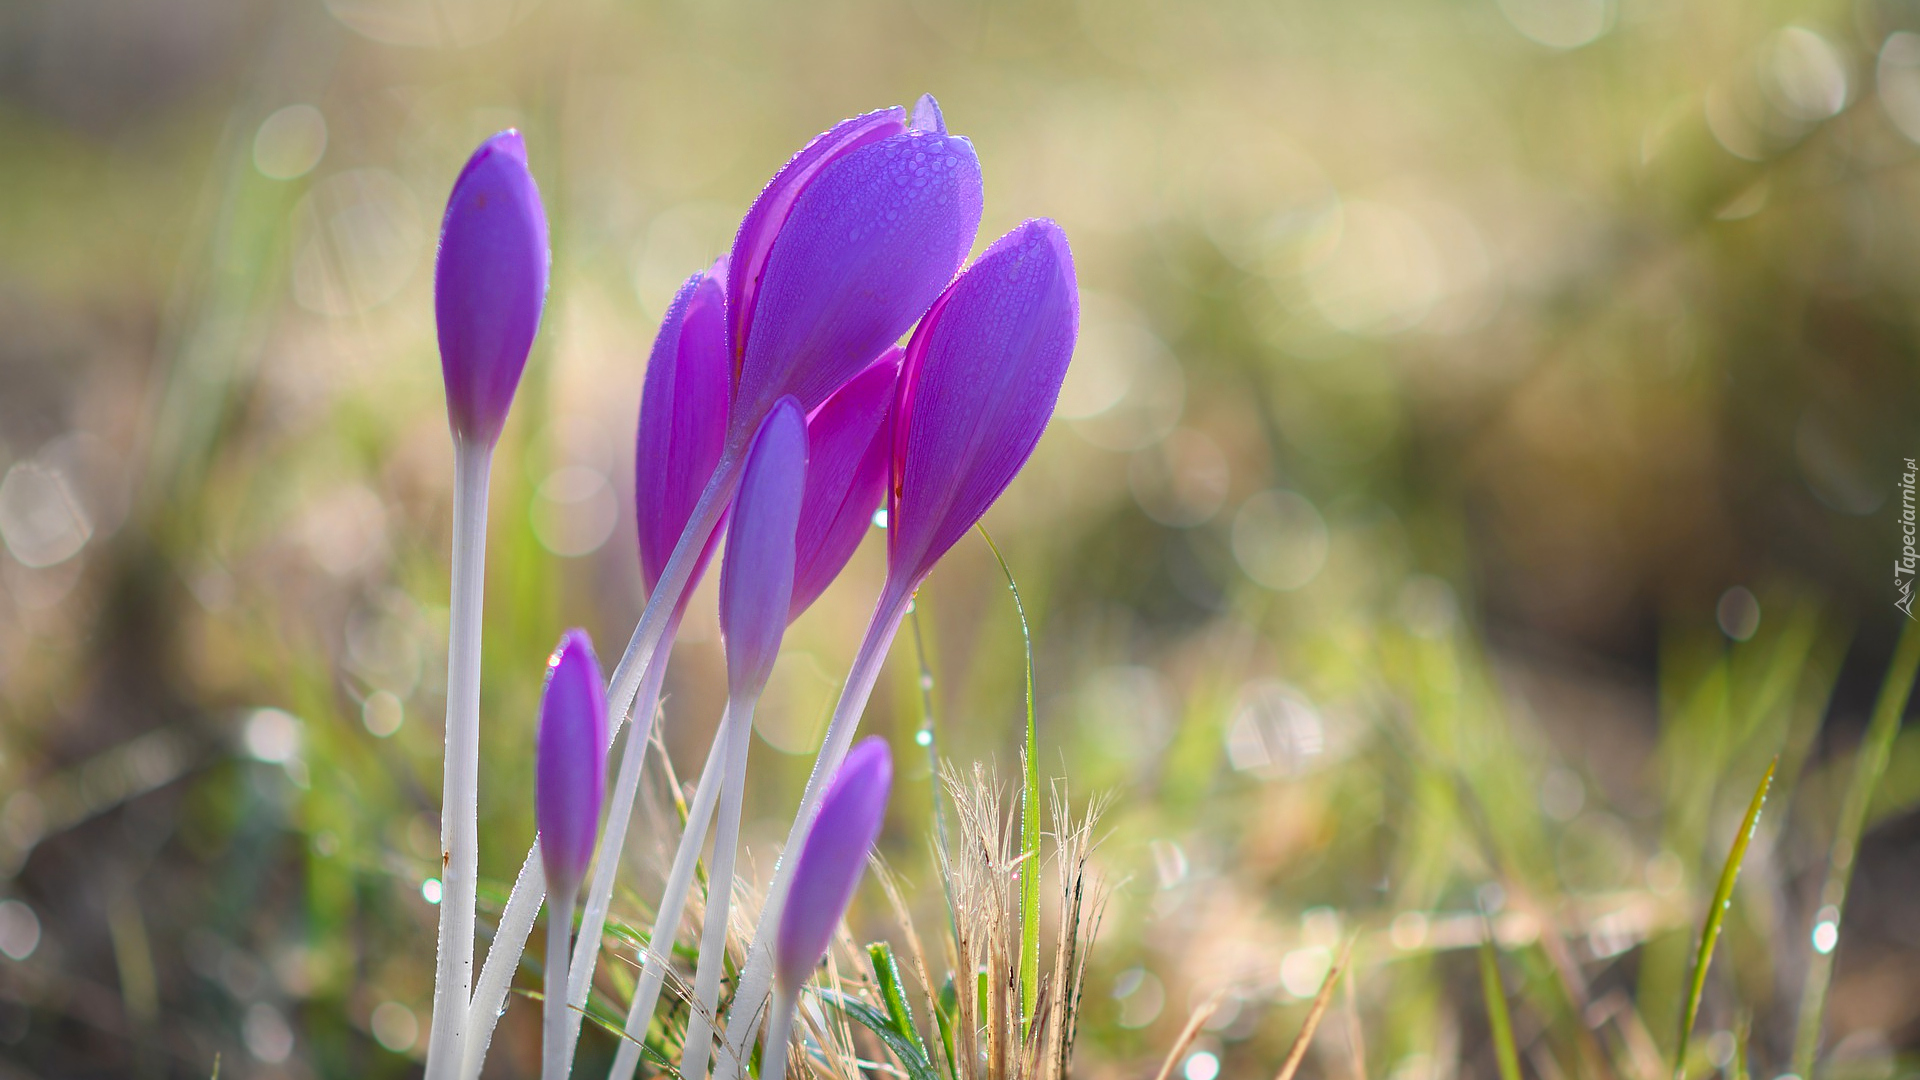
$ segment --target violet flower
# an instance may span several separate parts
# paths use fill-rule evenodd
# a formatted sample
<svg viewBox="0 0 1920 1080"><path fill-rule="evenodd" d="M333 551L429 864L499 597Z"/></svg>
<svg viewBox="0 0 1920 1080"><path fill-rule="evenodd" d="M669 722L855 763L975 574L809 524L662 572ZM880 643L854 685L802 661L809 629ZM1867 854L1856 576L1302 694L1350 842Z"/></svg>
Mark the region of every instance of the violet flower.
<svg viewBox="0 0 1920 1080"><path fill-rule="evenodd" d="M474 153L455 182L443 220L435 274L435 310L450 422L457 437L492 446L499 437L541 318L548 287L550 256L547 224L539 192L528 169L525 146L518 131L510 129L488 139Z"/></svg>
<svg viewBox="0 0 1920 1080"><path fill-rule="evenodd" d="M959 268L974 240L984 203L978 160L968 139L948 134L930 95L917 106L912 125L898 106L844 121L811 141L772 180L743 220L733 247L728 299L731 346L738 376L733 436L743 439L777 397L792 393L809 412L900 337L918 319Z"/></svg>
<svg viewBox="0 0 1920 1080"><path fill-rule="evenodd" d="M635 460L635 500L642 579L649 593L654 589L725 448L732 388L726 324L726 260L721 258L708 271L691 276L671 301L650 354L642 394ZM717 527L708 538L688 584L697 581L716 544Z"/></svg>
<svg viewBox="0 0 1920 1080"><path fill-rule="evenodd" d="M455 182L444 217L435 273L436 320L454 452L455 481L442 815L443 898L440 905L433 1015L426 1066L427 1080L446 1080L460 1070L468 1042L478 855L479 690L487 499L492 455L539 324L549 278L548 231L538 191L527 168L525 147L518 133L510 130L490 138L475 152Z"/></svg>
<svg viewBox="0 0 1920 1080"><path fill-rule="evenodd" d="M600 669L586 633L573 629L564 636L549 659L541 706L536 749L536 824L542 840L543 864L549 884L556 891L579 886L591 861L606 790L605 772L607 712Z"/></svg>
<svg viewBox="0 0 1920 1080"><path fill-rule="evenodd" d="M887 488L891 434L889 424L902 352L895 347L839 389L808 418L809 458L805 492L796 539L796 565L789 619L798 618L840 573L866 534Z"/></svg>
<svg viewBox="0 0 1920 1080"><path fill-rule="evenodd" d="M808 429L796 399L786 397L777 402L758 431L747 456L741 487L734 505L720 580L719 621L727 659L729 696L726 714L709 756L724 755L725 771L719 778L703 778L702 787L718 782L719 807L693 999L680 1067L683 1076L704 1078L711 1041L709 1020L718 1001L754 711L773 667L788 620L796 554L795 539L808 472ZM683 843L705 835L704 819L696 826L690 814Z"/></svg>
<svg viewBox="0 0 1920 1080"><path fill-rule="evenodd" d="M999 239L947 289L919 325L906 349L896 405L888 506L889 588L907 594L917 587L939 558L977 523L1028 460L1053 413L1078 332L1079 302L1072 256L1063 231L1050 220L1034 218Z"/></svg>
<svg viewBox="0 0 1920 1080"><path fill-rule="evenodd" d="M607 710L599 666L584 632L569 630L550 658L537 731L535 809L548 888L548 942L544 1001L543 1080L565 1080L571 1048L567 1030L567 982L571 952L569 934L578 891L594 853L606 788Z"/></svg>
<svg viewBox="0 0 1920 1080"><path fill-rule="evenodd" d="M1052 414L1078 331L1078 294L1070 250L1057 224L1033 219L998 240L942 293L910 339L903 362L892 419L888 508L888 578L827 730L786 846L790 853L807 834L827 778L839 767L914 591L941 555L975 525L1028 459ZM728 1054L722 1057L718 1080L733 1080L753 1033L748 1022L766 1002L773 965L771 929L788 895L795 861L784 858L777 867L733 1007Z"/></svg>
<svg viewBox="0 0 1920 1080"><path fill-rule="evenodd" d="M795 564L795 538L808 469L808 429L796 400L783 397L764 420L748 454L741 487L735 501L720 580L719 621L727 659L730 697L757 696L769 678L788 619Z"/></svg>
<svg viewBox="0 0 1920 1080"><path fill-rule="evenodd" d="M734 392L726 448L659 578L614 676L610 697L616 710L628 708L669 618L688 586L694 564L732 496L747 444L776 400L790 394L809 412L889 347L919 318L962 262L977 230L984 198L978 161L967 139L947 134L937 106L926 98L908 123L904 109L891 108L842 122L809 143L776 174L744 218L729 260L727 313Z"/></svg>
<svg viewBox="0 0 1920 1080"><path fill-rule="evenodd" d="M792 885L781 913L775 948L775 997L764 1046L762 1077L784 1077L790 1032L798 994L826 954L835 931L847 909L883 823L892 777L891 757L884 738L870 737L851 750L821 802L819 812L793 865Z"/></svg>

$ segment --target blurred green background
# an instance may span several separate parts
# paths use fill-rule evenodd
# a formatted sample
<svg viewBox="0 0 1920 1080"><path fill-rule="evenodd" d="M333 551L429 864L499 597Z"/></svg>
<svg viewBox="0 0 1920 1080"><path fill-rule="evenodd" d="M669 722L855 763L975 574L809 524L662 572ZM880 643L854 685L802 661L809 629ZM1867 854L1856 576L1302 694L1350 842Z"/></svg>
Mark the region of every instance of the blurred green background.
<svg viewBox="0 0 1920 1080"><path fill-rule="evenodd" d="M1837 939L1820 891L1846 779L1901 623L1894 607L1902 461L1920 448L1920 3L1614 0L1087 0L774 3L767 0L18 0L0 7L0 1077L235 1076L404 1076L417 1071L431 991L437 825L451 463L430 317L432 240L451 178L485 134L521 127L553 221L553 295L494 477L486 631L482 875L509 878L530 839L532 712L546 650L572 624L615 653L642 605L632 530L632 441L644 356L672 288L722 250L759 186L808 137L840 118L933 92L984 162L987 241L1028 215L1059 219L1075 244L1086 323L1058 420L989 522L1034 615L1041 763L1083 795L1117 795L1099 860L1115 891L1086 1000L1079 1066L1087 1077L1150 1077L1194 1005L1227 995L1177 1069L1188 1080L1273 1074L1338 943L1357 934L1356 965L1302 1075L1410 1080L1496 1075L1472 946L1492 919L1527 1077L1662 1077L1677 1037L1682 977L1721 862L1768 759L1784 757L1707 989L1694 1074L1733 1066L1734 1028L1749 1015L1754 1076L1785 1072L1808 962L1837 960L1821 1075L1891 1080L1920 1068L1920 733L1895 742ZM970 539L932 577L919 606L942 755L1014 765L1022 723L1019 625L986 545ZM880 579L874 542L791 635L760 724L746 843L764 875ZM904 634L868 720L908 761L884 846L920 895L932 895L915 642ZM710 590L676 652L663 731L681 775L695 774L722 702ZM640 912L669 832L643 813L619 914ZM489 1075L533 1074L538 1010L515 1002ZM589 1033L581 1075L611 1050ZM893 932L867 896L860 925Z"/></svg>

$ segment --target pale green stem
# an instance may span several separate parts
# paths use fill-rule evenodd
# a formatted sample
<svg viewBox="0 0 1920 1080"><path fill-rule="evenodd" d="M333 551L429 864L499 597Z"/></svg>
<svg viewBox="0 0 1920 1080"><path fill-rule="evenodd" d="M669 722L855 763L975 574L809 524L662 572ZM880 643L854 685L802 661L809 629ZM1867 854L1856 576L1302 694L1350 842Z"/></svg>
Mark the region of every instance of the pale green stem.
<svg viewBox="0 0 1920 1080"><path fill-rule="evenodd" d="M441 893L433 1013L425 1075L431 1080L446 1080L461 1066L472 983L478 844L479 693L487 504L493 446L454 437L455 480L443 787Z"/></svg>
<svg viewBox="0 0 1920 1080"><path fill-rule="evenodd" d="M673 945L720 788L725 755L717 733L704 765L648 940L640 952L641 973L624 1026L627 1037L621 1040L609 1074L610 1080L629 1080L635 1073L640 1057L639 1044L644 1039L670 966ZM718 732L727 730L728 720L723 715Z"/></svg>
<svg viewBox="0 0 1920 1080"><path fill-rule="evenodd" d="M763 1055L761 1075L764 1080L784 1080L793 1020L797 1005L797 995L783 988L774 991L772 1014L769 1019Z"/></svg>
<svg viewBox="0 0 1920 1080"><path fill-rule="evenodd" d="M1855 860L1875 794L1881 781L1920 667L1920 625L1910 619L1904 626L1878 695L1869 725L1855 756L1853 776L1845 792L1830 851L1828 868L1820 897L1823 912L1831 908L1830 918L1837 930L1844 925L1844 914ZM1803 985L1793 1057L1796 1075L1813 1080L1823 1033L1826 1003L1838 937L1825 953L1816 949L1810 959Z"/></svg>
<svg viewBox="0 0 1920 1080"><path fill-rule="evenodd" d="M797 853L813 821L827 786L845 758L892 641L909 606L911 589L899 588L891 577L882 592L830 723L776 867L729 1013L726 1030L727 1052L718 1057L715 1080L736 1080L757 1023L752 1022L766 1003L771 986L774 935L790 882L794 860L786 856Z"/></svg>
<svg viewBox="0 0 1920 1080"><path fill-rule="evenodd" d="M575 880L556 889L548 904L548 937L543 988L543 1057L542 1080L565 1080L570 1072L567 1027L568 1008L565 991L570 953L569 933L579 888Z"/></svg>
<svg viewBox="0 0 1920 1080"><path fill-rule="evenodd" d="M739 835L747 761L751 743L752 719L759 691L729 706L729 728L725 731L726 769L721 787L719 816L715 828L714 848L708 876L709 886L695 981L695 1004L690 1014L680 1071L683 1079L704 1078L711 1050L712 1018L718 1005L719 985L723 970L730 904Z"/></svg>

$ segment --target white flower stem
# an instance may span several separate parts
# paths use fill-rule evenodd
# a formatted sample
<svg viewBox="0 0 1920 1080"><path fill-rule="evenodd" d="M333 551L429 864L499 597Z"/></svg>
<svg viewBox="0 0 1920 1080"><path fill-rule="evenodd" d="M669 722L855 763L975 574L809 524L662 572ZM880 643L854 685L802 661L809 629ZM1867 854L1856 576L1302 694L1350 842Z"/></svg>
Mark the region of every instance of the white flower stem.
<svg viewBox="0 0 1920 1080"><path fill-rule="evenodd" d="M771 984L774 936L790 882L795 854L810 829L827 786L845 758L892 641L909 606L911 593L888 579L832 717L778 862L749 949L739 988L730 1007L726 1035L728 1052L717 1058L715 1080L736 1080L750 1044L755 1017L766 1002ZM762 1078L778 1076L763 1069Z"/></svg>
<svg viewBox="0 0 1920 1080"><path fill-rule="evenodd" d="M656 914L655 921L639 957L642 971L623 1027L628 1038L622 1039L609 1074L610 1080L631 1080L639 1061L639 1042L644 1039L671 963L673 945L720 788L726 757L720 733L727 731L729 721L724 715L715 739L710 747Z"/></svg>
<svg viewBox="0 0 1920 1080"><path fill-rule="evenodd" d="M492 446L454 437L455 482L442 815L442 896L440 905L433 1014L426 1071L429 1080L445 1080L461 1065L472 982L478 843L479 692L487 505Z"/></svg>
<svg viewBox="0 0 1920 1080"><path fill-rule="evenodd" d="M479 1076L497 1023L503 1013L509 988L545 896L546 884L540 844L537 835L510 893L474 991L459 1076L464 1080L474 1080Z"/></svg>
<svg viewBox="0 0 1920 1080"><path fill-rule="evenodd" d="M609 716L616 727L625 720L650 661L680 607L680 601L712 533L730 503L739 480L738 455L730 449L723 455L690 515L689 520L657 582L610 681L608 693Z"/></svg>
<svg viewBox="0 0 1920 1080"><path fill-rule="evenodd" d="M774 993L772 1010L768 1023L760 1076L765 1080L784 1080L793 1019L797 1004L797 994L779 987Z"/></svg>
<svg viewBox="0 0 1920 1080"><path fill-rule="evenodd" d="M565 989L568 975L572 916L579 889L575 880L555 890L548 903L548 937L543 988L543 1057L542 1080L565 1080L570 1072L570 1060L567 1018L569 1011Z"/></svg>
<svg viewBox="0 0 1920 1080"><path fill-rule="evenodd" d="M695 1006L691 1008L680 1071L683 1080L704 1078L711 1049L712 1018L718 1004L720 979L722 975L742 809L746 765L751 743L752 719L758 696L758 692L729 705L728 727L724 732L726 771L721 785L719 816L715 828L713 856L709 867L707 900L695 979Z"/></svg>

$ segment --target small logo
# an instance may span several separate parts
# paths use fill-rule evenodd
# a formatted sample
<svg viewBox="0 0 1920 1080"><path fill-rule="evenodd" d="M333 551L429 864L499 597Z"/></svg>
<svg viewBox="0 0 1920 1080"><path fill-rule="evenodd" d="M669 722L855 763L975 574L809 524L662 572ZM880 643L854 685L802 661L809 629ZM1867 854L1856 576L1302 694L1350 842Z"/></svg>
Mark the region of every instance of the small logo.
<svg viewBox="0 0 1920 1080"><path fill-rule="evenodd" d="M1916 474L1920 472L1914 458L1905 458L1901 479L1901 511L1900 518L1902 537L1901 555L1894 564L1896 597L1895 606L1910 618L1914 618L1913 605L1914 597L1913 588L1916 569L1920 567L1920 551L1916 551Z"/></svg>

